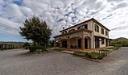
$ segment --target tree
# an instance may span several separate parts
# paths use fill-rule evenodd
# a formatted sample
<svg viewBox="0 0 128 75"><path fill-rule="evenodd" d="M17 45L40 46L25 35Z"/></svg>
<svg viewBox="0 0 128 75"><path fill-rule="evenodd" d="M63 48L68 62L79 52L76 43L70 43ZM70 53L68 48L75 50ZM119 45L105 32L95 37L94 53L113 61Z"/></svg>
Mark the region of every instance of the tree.
<svg viewBox="0 0 128 75"><path fill-rule="evenodd" d="M23 48L28 49L30 45L28 42L27 42L23 44Z"/></svg>
<svg viewBox="0 0 128 75"><path fill-rule="evenodd" d="M45 21L41 21L38 17L33 17L30 19L26 19L24 23L24 26L22 27L20 27L20 31L21 29L20 34L24 37L26 38L24 39L31 40L32 41L34 46L41 46L45 48L46 49L47 48L51 33L51 28L50 30Z"/></svg>

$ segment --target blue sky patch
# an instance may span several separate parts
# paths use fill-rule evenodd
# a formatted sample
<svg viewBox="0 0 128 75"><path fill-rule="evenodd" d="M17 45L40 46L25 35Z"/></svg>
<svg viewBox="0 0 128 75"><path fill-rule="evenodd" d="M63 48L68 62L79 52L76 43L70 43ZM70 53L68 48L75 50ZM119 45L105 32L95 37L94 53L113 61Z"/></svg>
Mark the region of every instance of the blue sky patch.
<svg viewBox="0 0 128 75"><path fill-rule="evenodd" d="M23 1L24 0L14 0L13 2L18 5L22 5Z"/></svg>

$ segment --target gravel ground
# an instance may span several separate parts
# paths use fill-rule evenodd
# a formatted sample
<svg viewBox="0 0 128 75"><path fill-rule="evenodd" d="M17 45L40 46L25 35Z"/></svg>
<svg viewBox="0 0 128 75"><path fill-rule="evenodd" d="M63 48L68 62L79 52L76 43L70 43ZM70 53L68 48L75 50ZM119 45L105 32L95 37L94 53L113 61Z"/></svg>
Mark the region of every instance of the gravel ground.
<svg viewBox="0 0 128 75"><path fill-rule="evenodd" d="M0 51L0 75L128 75L128 48L124 47L126 48L120 48L122 49L113 52L108 56L101 61L99 62L95 62L84 59L74 56L73 56L69 54L57 52L51 52L43 54L35 54L31 55L26 53L29 51L25 50L17 49L14 50Z"/></svg>

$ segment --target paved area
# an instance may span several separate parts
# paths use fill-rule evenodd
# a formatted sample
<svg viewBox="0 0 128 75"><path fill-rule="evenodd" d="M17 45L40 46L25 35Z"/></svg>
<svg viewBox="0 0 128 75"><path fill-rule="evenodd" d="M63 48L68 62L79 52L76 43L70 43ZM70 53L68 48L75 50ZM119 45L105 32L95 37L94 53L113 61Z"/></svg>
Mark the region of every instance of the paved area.
<svg viewBox="0 0 128 75"><path fill-rule="evenodd" d="M44 54L40 54L30 55L26 53L29 51L25 50L17 50L0 51L0 75L128 75L128 48L120 48L122 49L113 52L107 57L103 59L103 60L99 62L95 62L84 59L74 56L73 56L69 54L56 52L51 52Z"/></svg>

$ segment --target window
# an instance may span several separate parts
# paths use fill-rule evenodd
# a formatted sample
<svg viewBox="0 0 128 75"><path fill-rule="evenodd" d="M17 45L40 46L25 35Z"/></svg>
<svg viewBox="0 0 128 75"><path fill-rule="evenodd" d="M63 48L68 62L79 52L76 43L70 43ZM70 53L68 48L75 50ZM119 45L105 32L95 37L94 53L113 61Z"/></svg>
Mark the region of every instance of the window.
<svg viewBox="0 0 128 75"><path fill-rule="evenodd" d="M105 29L101 28L101 33L104 34L104 30Z"/></svg>
<svg viewBox="0 0 128 75"><path fill-rule="evenodd" d="M88 29L88 28L87 24L80 26L77 28L78 30L81 29Z"/></svg>
<svg viewBox="0 0 128 75"><path fill-rule="evenodd" d="M99 32L99 27L96 23L95 25L95 31L98 32Z"/></svg>
<svg viewBox="0 0 128 75"><path fill-rule="evenodd" d="M63 31L62 34L66 34L67 32L68 31Z"/></svg>
<svg viewBox="0 0 128 75"><path fill-rule="evenodd" d="M88 29L88 28L87 24L80 26L77 28L78 30L81 29Z"/></svg>
<svg viewBox="0 0 128 75"><path fill-rule="evenodd" d="M84 30L85 29L88 29L88 27L86 23L85 25L83 25Z"/></svg>
<svg viewBox="0 0 128 75"><path fill-rule="evenodd" d="M102 38L102 44L104 44L104 38Z"/></svg>
<svg viewBox="0 0 128 75"><path fill-rule="evenodd" d="M81 27L80 25L77 29L79 30L83 28Z"/></svg>
<svg viewBox="0 0 128 75"><path fill-rule="evenodd" d="M73 29L69 30L69 32L74 32L75 30L76 29Z"/></svg>
<svg viewBox="0 0 128 75"><path fill-rule="evenodd" d="M106 37L108 35L108 31L106 31Z"/></svg>

